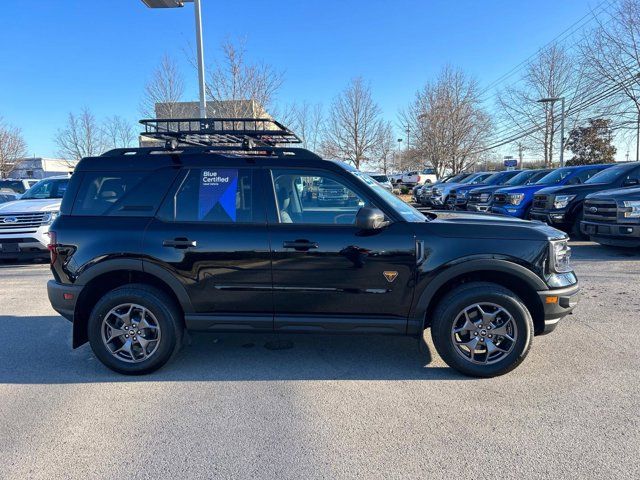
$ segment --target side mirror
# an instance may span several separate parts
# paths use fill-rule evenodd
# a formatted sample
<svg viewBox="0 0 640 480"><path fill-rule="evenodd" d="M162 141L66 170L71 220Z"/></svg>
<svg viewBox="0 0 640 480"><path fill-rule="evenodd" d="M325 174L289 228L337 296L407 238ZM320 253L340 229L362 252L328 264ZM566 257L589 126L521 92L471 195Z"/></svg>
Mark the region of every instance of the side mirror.
<svg viewBox="0 0 640 480"><path fill-rule="evenodd" d="M638 179L628 178L630 179L625 179L623 183L623 187L636 186L640 184L640 183Z"/></svg>
<svg viewBox="0 0 640 480"><path fill-rule="evenodd" d="M384 228L390 223L385 220L384 213L378 209L373 207L366 207L366 206L359 209L356 215L355 226L362 230L372 230Z"/></svg>

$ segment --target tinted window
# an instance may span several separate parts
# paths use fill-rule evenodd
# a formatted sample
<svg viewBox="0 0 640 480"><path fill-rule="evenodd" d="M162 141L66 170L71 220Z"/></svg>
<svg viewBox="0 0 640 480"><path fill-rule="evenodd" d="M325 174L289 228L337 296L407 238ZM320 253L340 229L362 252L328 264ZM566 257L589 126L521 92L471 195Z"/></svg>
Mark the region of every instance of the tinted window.
<svg viewBox="0 0 640 480"><path fill-rule="evenodd" d="M377 181L382 183L386 183L390 181L386 175L371 175L372 178Z"/></svg>
<svg viewBox="0 0 640 480"><path fill-rule="evenodd" d="M553 171L536 182L536 184L552 185L560 183L568 176L575 171L571 168L560 168Z"/></svg>
<svg viewBox="0 0 640 480"><path fill-rule="evenodd" d="M220 167L193 169L188 171L174 194L167 198L159 214L160 218L167 221L190 222L234 223L251 223L255 221L253 212L254 206L253 169L239 169Z"/></svg>
<svg viewBox="0 0 640 480"><path fill-rule="evenodd" d="M21 199L62 199L69 183L69 179L46 179L48 180L43 180L37 183L24 194Z"/></svg>
<svg viewBox="0 0 640 480"><path fill-rule="evenodd" d="M4 180L0 180L0 190L4 189L8 189L18 193L23 193L25 192L25 188L23 184L24 183L20 181Z"/></svg>
<svg viewBox="0 0 640 480"><path fill-rule="evenodd" d="M611 183L622 179L631 176L631 178L638 178L638 168L635 169L627 164L625 165L620 165L609 167L590 178L586 183Z"/></svg>
<svg viewBox="0 0 640 480"><path fill-rule="evenodd" d="M175 171L167 169L151 172L129 172L125 173L111 172L87 172L83 174L80 186L72 210L72 215L101 216L153 216L175 175Z"/></svg>

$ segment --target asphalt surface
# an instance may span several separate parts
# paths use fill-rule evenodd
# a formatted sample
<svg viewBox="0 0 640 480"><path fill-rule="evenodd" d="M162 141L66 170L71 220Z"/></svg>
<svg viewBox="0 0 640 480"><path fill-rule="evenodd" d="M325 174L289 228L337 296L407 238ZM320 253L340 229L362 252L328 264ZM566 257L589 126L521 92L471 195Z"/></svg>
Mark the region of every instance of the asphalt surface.
<svg viewBox="0 0 640 480"><path fill-rule="evenodd" d="M150 376L131 378L112 373L98 362L87 345L73 352L70 347L70 325L49 307L44 286L49 276L47 265L0 265L0 479L48 478L402 478L640 478L640 318L640 253L608 249L588 243L574 244L574 264L585 290L577 312L564 320L553 334L536 338L527 360L517 370L500 378L480 380L466 378L445 367L430 344L420 349L416 340L390 337L214 335L197 334L172 363ZM268 349L272 340L292 340L293 349Z"/></svg>

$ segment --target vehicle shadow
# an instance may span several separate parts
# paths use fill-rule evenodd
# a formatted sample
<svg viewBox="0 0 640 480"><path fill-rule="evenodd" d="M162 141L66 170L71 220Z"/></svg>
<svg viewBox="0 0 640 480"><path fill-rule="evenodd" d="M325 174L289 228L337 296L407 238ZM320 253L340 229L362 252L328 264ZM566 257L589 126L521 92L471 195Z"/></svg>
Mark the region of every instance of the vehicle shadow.
<svg viewBox="0 0 640 480"><path fill-rule="evenodd" d="M3 339L3 347L0 351L0 384L52 384L108 382L183 381L266 381L289 380L463 380L468 378L449 368L427 366L432 363L431 349L427 344L408 337L350 335L231 334L191 333L180 353L168 364L157 372L143 376L125 376L110 371L97 360L87 344L73 351L70 346L71 324L59 316L20 317L0 315L0 333Z"/></svg>

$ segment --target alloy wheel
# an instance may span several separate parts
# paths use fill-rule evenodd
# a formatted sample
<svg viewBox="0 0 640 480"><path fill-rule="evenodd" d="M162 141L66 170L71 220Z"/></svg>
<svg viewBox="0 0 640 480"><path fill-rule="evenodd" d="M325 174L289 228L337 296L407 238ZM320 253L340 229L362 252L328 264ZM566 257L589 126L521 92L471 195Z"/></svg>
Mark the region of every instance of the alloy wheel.
<svg viewBox="0 0 640 480"><path fill-rule="evenodd" d="M130 363L137 363L147 360L157 351L161 338L161 331L158 321L153 313L141 305L130 303L124 303L113 308L104 316L101 327L101 335L104 344L112 355L122 361Z"/></svg>

